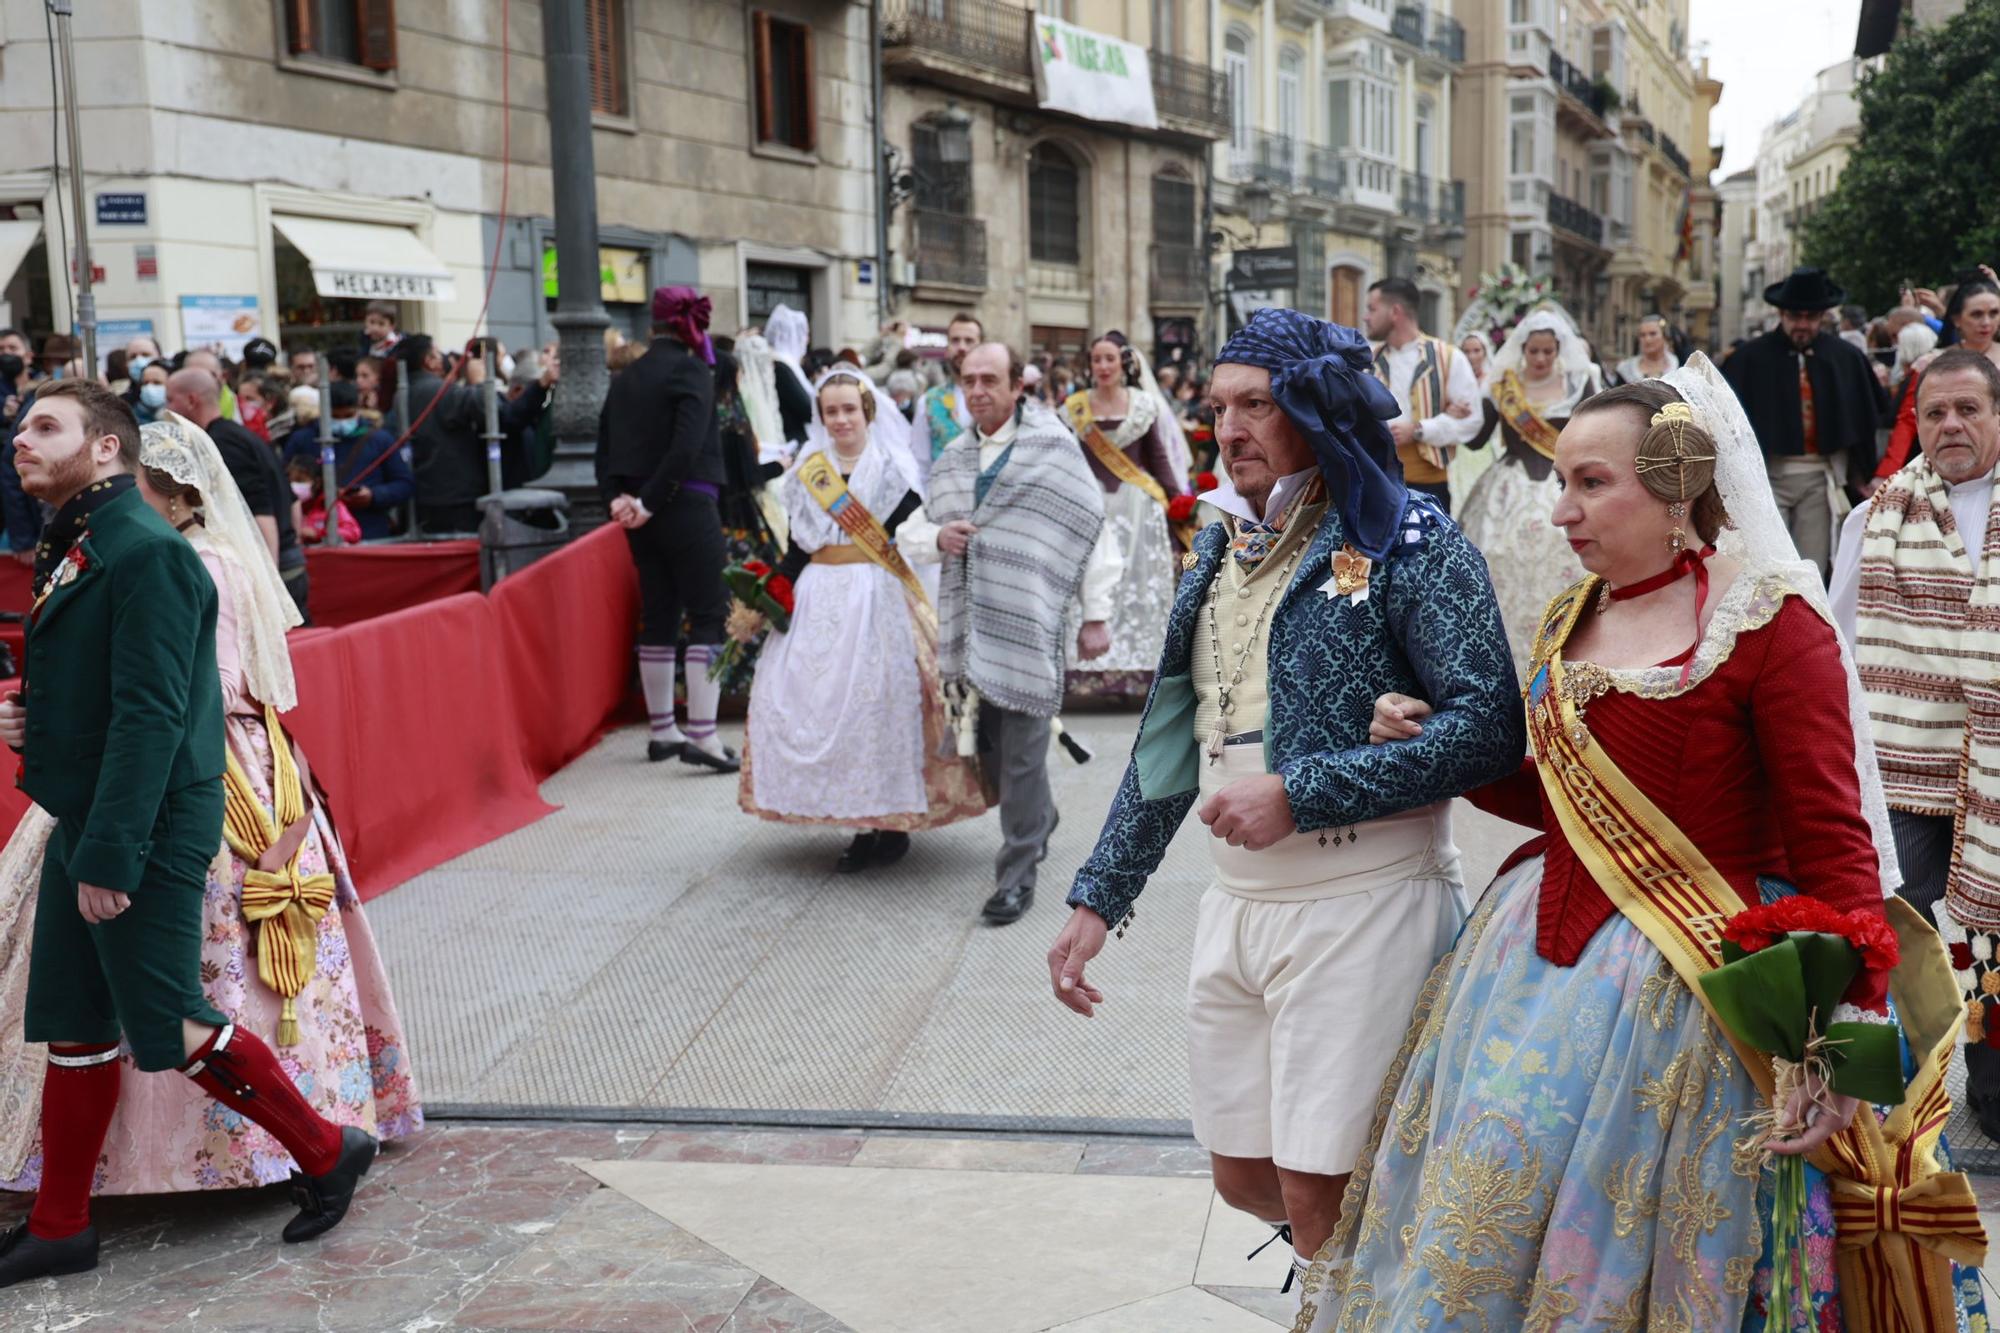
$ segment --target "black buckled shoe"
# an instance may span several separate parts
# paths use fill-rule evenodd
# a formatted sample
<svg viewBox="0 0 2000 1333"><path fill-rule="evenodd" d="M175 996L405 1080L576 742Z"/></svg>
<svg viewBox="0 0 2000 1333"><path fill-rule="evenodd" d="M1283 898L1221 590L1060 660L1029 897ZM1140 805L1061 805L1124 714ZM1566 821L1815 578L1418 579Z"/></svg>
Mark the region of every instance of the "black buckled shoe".
<svg viewBox="0 0 2000 1333"><path fill-rule="evenodd" d="M291 1195L300 1212L282 1231L284 1242L296 1243L315 1238L338 1226L348 1212L357 1185L373 1164L378 1150L377 1141L365 1132L354 1127L342 1127L342 1149L335 1166L323 1175L309 1176L297 1171L291 1172Z"/></svg>
<svg viewBox="0 0 2000 1333"><path fill-rule="evenodd" d="M713 754L696 743L690 742L680 752L680 762L687 765L706 768L723 773L735 773L741 770L741 762L736 750L724 746L721 755Z"/></svg>
<svg viewBox="0 0 2000 1333"><path fill-rule="evenodd" d="M988 922L998 925L1009 924L1020 919L1032 905L1034 897L1034 885L1029 884L1010 888L1006 886L996 890L983 906L982 915Z"/></svg>
<svg viewBox="0 0 2000 1333"><path fill-rule="evenodd" d="M835 872L839 874L852 874L861 872L875 863L878 833L871 831L864 831L856 834L837 862Z"/></svg>
<svg viewBox="0 0 2000 1333"><path fill-rule="evenodd" d="M911 844L909 833L897 831L885 831L878 834L875 846L875 864L882 866L893 865L907 855Z"/></svg>
<svg viewBox="0 0 2000 1333"><path fill-rule="evenodd" d="M649 740L647 750L647 760L651 763L658 763L681 756L687 747L684 741L667 741Z"/></svg>
<svg viewBox="0 0 2000 1333"><path fill-rule="evenodd" d="M58 1240L48 1240L32 1234L25 1220L0 1237L0 1289L39 1278L79 1274L97 1268L99 1253L99 1237L95 1226L89 1226L73 1236Z"/></svg>

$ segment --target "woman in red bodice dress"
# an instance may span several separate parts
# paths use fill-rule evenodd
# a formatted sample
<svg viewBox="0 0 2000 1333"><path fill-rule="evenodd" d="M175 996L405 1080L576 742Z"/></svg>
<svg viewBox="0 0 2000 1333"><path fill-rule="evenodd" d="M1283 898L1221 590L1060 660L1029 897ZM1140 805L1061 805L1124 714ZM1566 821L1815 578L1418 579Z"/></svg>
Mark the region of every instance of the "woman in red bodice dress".
<svg viewBox="0 0 2000 1333"><path fill-rule="evenodd" d="M1655 941L1709 920L1700 903L1752 905L1797 893L1817 898L1861 935L1879 938L1896 878L1886 814L1856 688L1812 565L1798 563L1769 495L1754 438L1720 375L1699 355L1667 378L1609 390L1578 409L1556 446L1562 495L1553 516L1591 576L1555 600L1544 617L1524 691L1537 760L1475 800L1540 833L1501 869L1421 996L1335 1232L1310 1275L1298 1329L1766 1329L1773 1177L1757 1150L1813 1152L1860 1117L1878 1116L1892 1140L1902 1122L1811 1081L1817 1109L1787 1105L1766 1142L1744 1144L1743 1121L1764 1106L1758 1086L1681 969ZM1842 1327L1830 1179L1811 1168L1803 1224L1803 1304L1768 1328ZM1893 1023L1884 953L1870 953L1834 1020ZM1426 703L1390 695L1378 703L1373 739L1392 745L1421 728ZM1945 1329L1962 1319L1959 1275L1940 1260L1934 1274ZM1937 1170L1932 1148L1919 1143L1913 1171ZM1682 880L1646 873L1664 865L1688 871ZM1735 529L1717 556L1726 514Z"/></svg>

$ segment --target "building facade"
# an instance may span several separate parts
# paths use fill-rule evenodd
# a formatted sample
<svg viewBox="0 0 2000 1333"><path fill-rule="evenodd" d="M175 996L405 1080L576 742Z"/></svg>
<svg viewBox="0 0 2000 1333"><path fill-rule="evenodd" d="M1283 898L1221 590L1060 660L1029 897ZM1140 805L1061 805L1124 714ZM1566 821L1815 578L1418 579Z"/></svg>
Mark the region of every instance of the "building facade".
<svg viewBox="0 0 2000 1333"><path fill-rule="evenodd" d="M1465 33L1448 4L1358 0L1221 0L1212 15L1231 107L1230 136L1214 157L1223 325L1234 328L1258 305L1285 304L1353 326L1360 322L1367 286L1386 276L1410 277L1422 293L1421 321L1427 329L1449 331L1463 299L1464 190L1452 167L1455 78L1465 58Z"/></svg>
<svg viewBox="0 0 2000 1333"><path fill-rule="evenodd" d="M1701 80L1687 57L1687 0L1509 0L1464 8L1469 60L1460 76L1455 154L1467 173L1467 269L1476 275L1512 263L1532 274L1553 274L1560 298L1608 362L1631 353L1640 316L1658 311L1684 323L1691 282L1695 165L1681 145L1706 137L1706 116L1697 129L1696 99L1720 97L1720 84Z"/></svg>
<svg viewBox="0 0 2000 1333"><path fill-rule="evenodd" d="M1718 341L1725 346L1762 330L1753 328L1745 316L1746 299L1751 295L1749 253L1758 220L1756 171L1753 166L1731 174L1717 189L1720 211L1718 258L1719 307L1717 321Z"/></svg>
<svg viewBox="0 0 2000 1333"><path fill-rule="evenodd" d="M78 8L75 25L85 177L102 351L148 331L168 350L200 345L236 349L254 335L288 346L354 345L367 299L397 301L404 325L454 343L471 334L485 295L487 262L499 255L487 326L512 347L553 339L552 208L539 9L517 4L507 38L509 117L501 108L501 34L466 9L403 0L246 0L228 7L100 0ZM697 283L715 300L714 328L730 332L784 299L809 311L816 343L857 343L877 328L870 6L859 0L585 0L590 25L603 292L616 328L645 337L650 289L665 282ZM68 165L51 171L48 59L38 5L6 0L0 18L9 76L0 87L0 220L42 224L1 280L12 322L66 330L72 322L58 236L68 226Z"/></svg>
<svg viewBox="0 0 2000 1333"><path fill-rule="evenodd" d="M1798 230L1834 189L1859 134L1859 108L1854 96L1857 62L1845 60L1820 70L1803 102L1764 132L1756 158L1757 210L1752 239L1747 243L1742 295L1744 324L1767 328L1777 315L1761 298L1767 285L1780 281L1801 261Z"/></svg>
<svg viewBox="0 0 2000 1333"><path fill-rule="evenodd" d="M1118 328L1161 363L1213 352L1203 320L1210 303L1208 146L1227 134L1228 108L1212 63L1207 6L1197 0L1070 0L1033 9L1001 0L882 0L884 127L890 188L886 227L893 309L917 341L941 347L945 325L960 309L977 313L989 335L1021 349L1079 357L1095 334ZM1060 65L1108 94L1079 97Z"/></svg>

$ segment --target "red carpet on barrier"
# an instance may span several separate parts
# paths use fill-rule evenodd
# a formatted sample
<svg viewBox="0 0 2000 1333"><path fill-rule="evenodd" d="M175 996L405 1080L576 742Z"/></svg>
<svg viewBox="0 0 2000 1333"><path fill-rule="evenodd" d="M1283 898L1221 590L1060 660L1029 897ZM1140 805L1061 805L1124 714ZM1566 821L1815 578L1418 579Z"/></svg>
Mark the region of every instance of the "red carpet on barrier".
<svg viewBox="0 0 2000 1333"><path fill-rule="evenodd" d="M479 544L474 539L448 542L307 548L308 600L314 625L336 628L462 593L480 591Z"/></svg>
<svg viewBox="0 0 2000 1333"><path fill-rule="evenodd" d="M626 706L638 588L621 530L607 526L498 584L491 598L463 592L341 626L296 630L290 640L301 705L284 719L329 798L360 896L369 899L471 849L534 822L554 809L539 797L538 783L589 748ZM379 572L364 564L375 553L414 550L406 547L363 547L325 553L341 562L329 586L352 578L364 585ZM379 584L415 596L417 569L449 570L451 558L427 562L405 557ZM19 820L27 801L9 782L0 793L0 837ZM470 549L473 586L477 587L477 545L439 544ZM315 618L323 563L313 564ZM359 607L342 587L335 605ZM7 606L8 581L0 577L0 607Z"/></svg>

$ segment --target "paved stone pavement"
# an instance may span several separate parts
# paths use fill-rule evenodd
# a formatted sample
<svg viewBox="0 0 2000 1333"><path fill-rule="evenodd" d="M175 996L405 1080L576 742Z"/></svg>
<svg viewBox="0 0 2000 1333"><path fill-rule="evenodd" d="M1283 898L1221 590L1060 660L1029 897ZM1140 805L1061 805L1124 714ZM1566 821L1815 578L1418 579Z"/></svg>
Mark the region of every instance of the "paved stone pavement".
<svg viewBox="0 0 2000 1333"><path fill-rule="evenodd" d="M798 1122L859 1117L868 1122L1184 1131L1188 1114L1181 1009L1197 902L1209 878L1203 826L1191 819L1144 897L1128 938L1113 941L1091 971L1110 997L1096 1020L1081 1021L1049 996L1044 954L1069 912L1061 900L1097 833L1137 725L1133 714L1085 714L1069 720L1100 752L1087 766L1052 758L1061 821L1029 916L998 930L978 920L999 838L993 817L918 836L899 865L859 877L832 874L845 832L760 822L737 809L735 779L643 761L643 733L619 732L544 787L562 811L397 889L369 905L429 1101L446 1106L612 1109L674 1119L695 1112ZM1482 884L1523 834L1460 803L1455 817L1469 884Z"/></svg>

